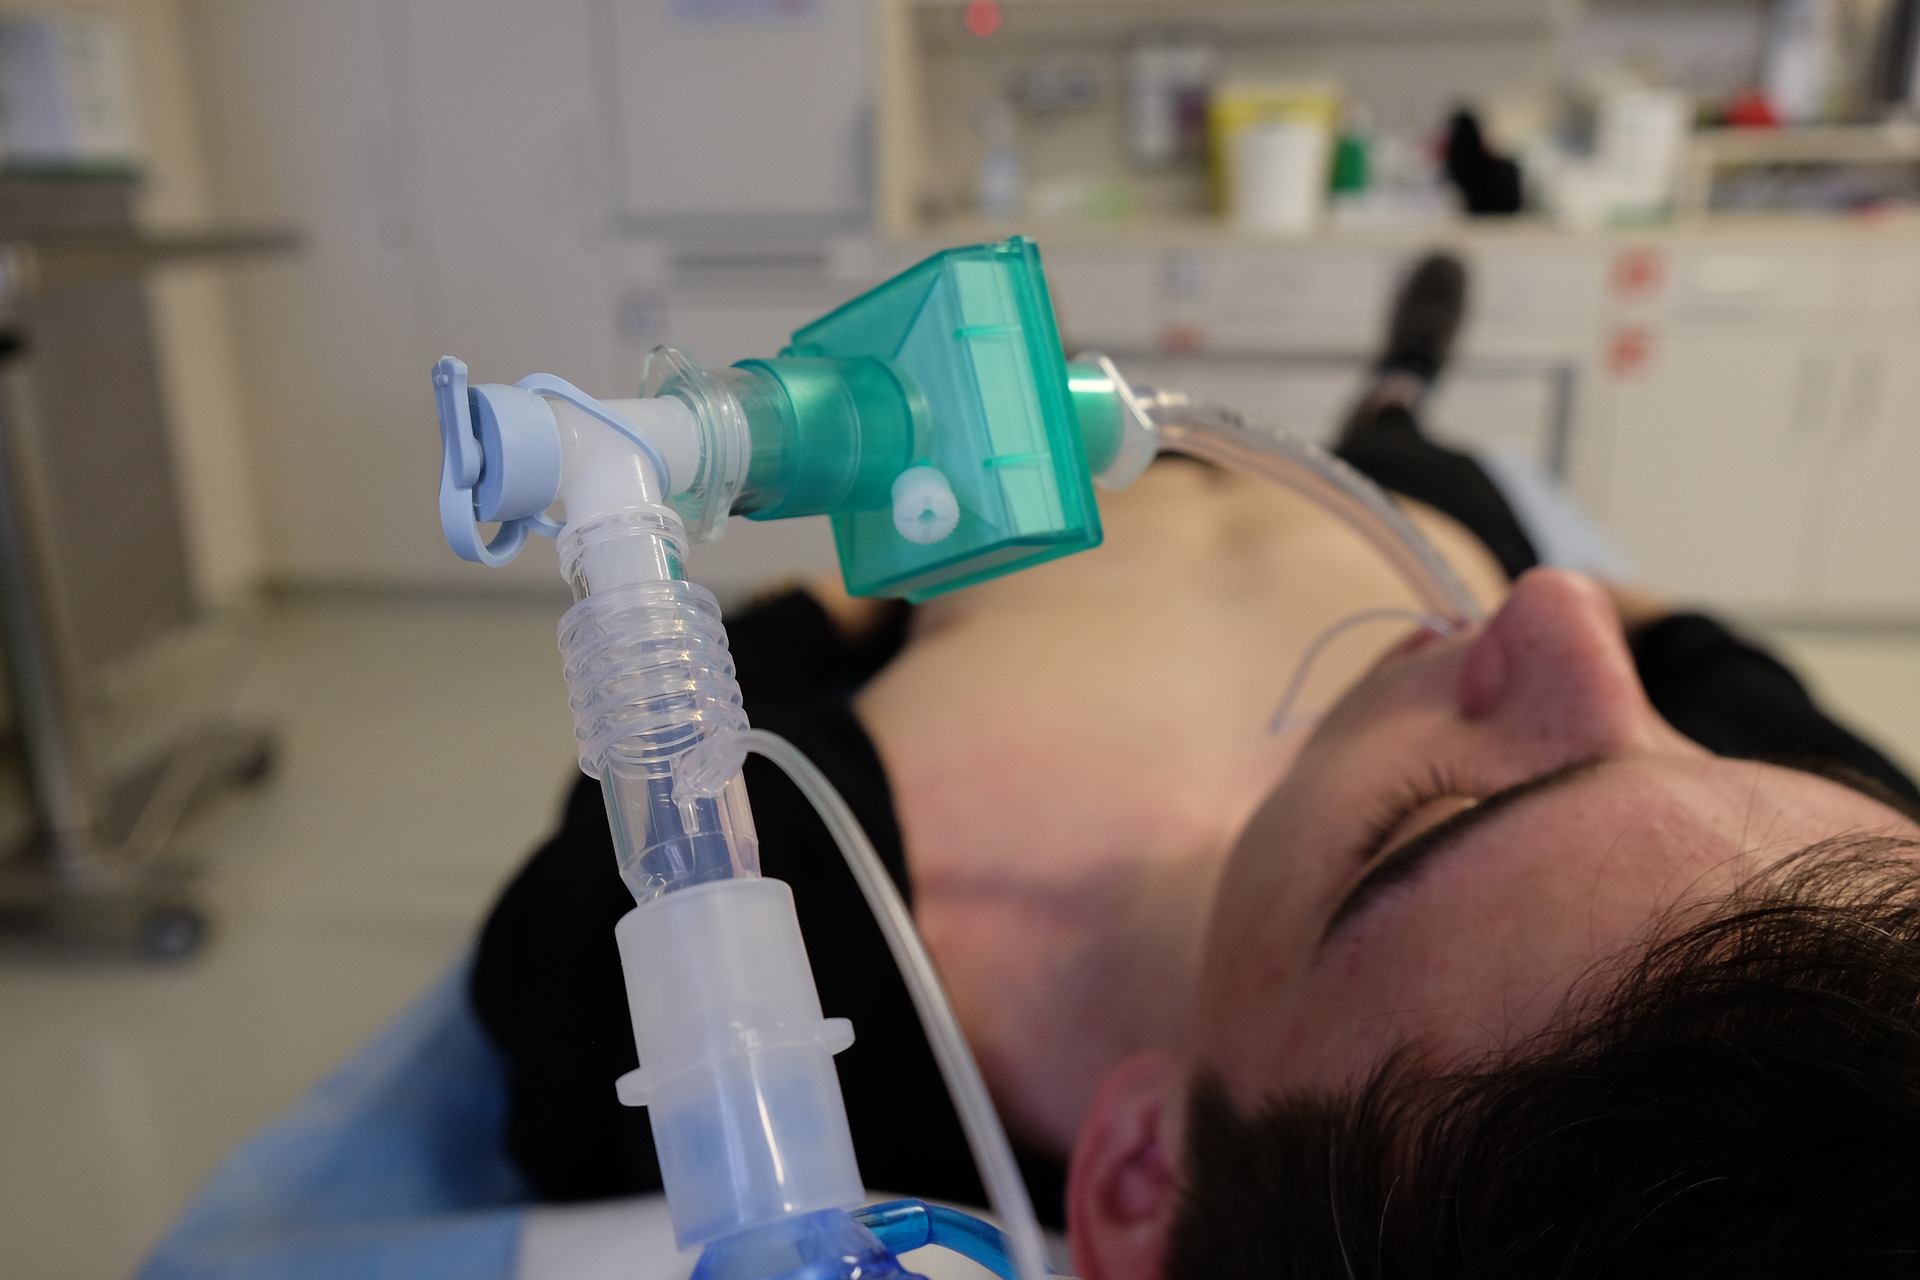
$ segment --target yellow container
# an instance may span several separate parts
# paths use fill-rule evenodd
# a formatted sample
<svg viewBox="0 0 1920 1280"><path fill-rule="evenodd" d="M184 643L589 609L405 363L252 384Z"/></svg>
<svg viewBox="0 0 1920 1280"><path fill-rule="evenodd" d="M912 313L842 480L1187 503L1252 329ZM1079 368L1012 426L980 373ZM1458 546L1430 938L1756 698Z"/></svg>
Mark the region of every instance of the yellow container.
<svg viewBox="0 0 1920 1280"><path fill-rule="evenodd" d="M1250 128L1278 120L1318 127L1332 136L1341 117L1341 94L1338 86L1323 82L1301 81L1279 82L1228 82L1215 87L1208 108L1208 149L1212 196L1216 211L1225 217L1234 207L1236 134Z"/></svg>

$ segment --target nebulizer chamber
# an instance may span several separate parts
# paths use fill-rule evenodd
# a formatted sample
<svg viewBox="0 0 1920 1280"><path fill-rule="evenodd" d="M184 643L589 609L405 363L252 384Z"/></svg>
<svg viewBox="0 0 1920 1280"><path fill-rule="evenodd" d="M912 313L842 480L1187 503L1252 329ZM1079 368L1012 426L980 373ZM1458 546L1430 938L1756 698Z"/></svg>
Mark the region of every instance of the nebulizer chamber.
<svg viewBox="0 0 1920 1280"><path fill-rule="evenodd" d="M450 543L465 558L503 564L530 534L556 535L574 599L559 633L582 768L602 782L619 869L638 904L616 927L640 1066L616 1085L623 1102L647 1105L678 1243L707 1246L699 1273L710 1280L890 1271L888 1242L949 1243L1026 1280L1047 1274L1039 1234L1005 1136L898 893L832 786L788 745L749 728L715 597L683 576L689 544L719 535L726 519L829 515L849 591L918 600L1099 544L1094 484L1124 485L1164 446L1272 475L1348 519L1387 553L1429 609L1470 618L1474 603L1395 507L1336 462L1178 395L1130 387L1108 360L1064 361L1037 252L1018 238L941 253L797 332L782 355L710 371L666 349L649 357L637 398L600 401L551 376L469 387L464 366L448 357L435 367L442 436L441 519ZM1007 1238L1005 1254L981 1243L996 1237L910 1204L848 1215L863 1195L832 1056L852 1042L853 1028L823 1015L786 885L759 876L757 842L740 767L748 749L766 752L816 801L874 908L916 1000ZM499 533L483 542L478 523L499 522Z"/></svg>

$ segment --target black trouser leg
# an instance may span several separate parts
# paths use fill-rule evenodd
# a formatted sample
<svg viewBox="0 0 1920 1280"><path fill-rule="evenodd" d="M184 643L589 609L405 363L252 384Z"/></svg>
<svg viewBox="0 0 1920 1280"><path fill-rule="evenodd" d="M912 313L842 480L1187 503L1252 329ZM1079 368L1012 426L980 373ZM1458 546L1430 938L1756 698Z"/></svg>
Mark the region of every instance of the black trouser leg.
<svg viewBox="0 0 1920 1280"><path fill-rule="evenodd" d="M1478 462L1466 454L1436 444L1421 431L1416 415L1403 404L1390 402L1376 407L1363 406L1344 429L1335 454L1385 489L1432 506L1459 522L1483 542L1511 579L1539 564L1539 557L1508 503Z"/></svg>

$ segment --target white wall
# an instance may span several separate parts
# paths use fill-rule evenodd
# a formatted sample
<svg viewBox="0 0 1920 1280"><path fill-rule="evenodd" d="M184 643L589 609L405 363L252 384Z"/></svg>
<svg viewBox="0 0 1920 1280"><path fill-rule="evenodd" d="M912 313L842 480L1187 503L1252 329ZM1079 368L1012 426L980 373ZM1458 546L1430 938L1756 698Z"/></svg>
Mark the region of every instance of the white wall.
<svg viewBox="0 0 1920 1280"><path fill-rule="evenodd" d="M427 370L442 353L466 359L476 381L510 381L539 369L603 394L630 394L645 350L659 341L684 346L709 365L774 351L788 332L871 282L834 283L818 271L804 305L748 306L746 326L715 322L710 299L675 294L685 282L664 266L662 245L616 235L605 96L593 80L604 32L600 5L525 0L181 0L218 208L233 219L298 221L310 236L299 259L250 273L233 286L242 376L259 448L269 573L290 583L475 590L558 587L553 551L543 539L504 571L459 563L440 537L434 493L439 457ZM832 564L817 533L774 537L744 531L695 558L704 579L719 587ZM698 113L633 120L640 162L652 130L695 130ZM684 159L639 175L642 182L697 182ZM780 97L742 93L766 113L783 110ZM716 173L740 158L708 149ZM861 0L827 0L832 11Z"/></svg>
<svg viewBox="0 0 1920 1280"><path fill-rule="evenodd" d="M582 6L553 6L547 30L500 31L498 4L447 15L437 32L409 21L409 6L372 0L184 0L218 203L231 218L299 221L308 237L299 257L235 282L243 374L260 449L266 538L272 576L299 583L397 586L553 582L551 562L490 574L454 561L440 539L433 496L438 456L427 373L435 357L450 350L470 360L477 380L508 380L530 370L531 353L519 352L510 372L492 346L457 345L458 333L493 315L546 318L567 293L580 312L603 313L599 303L568 288L578 277L556 262L579 237L564 211L566 142L524 137L572 87L541 55ZM452 167L494 187L494 206L478 200L451 222L433 216L437 180ZM447 99L422 82L418 67L426 44L432 61L461 56L471 68L465 95ZM472 254L472 276L443 292L433 270L440 255L455 250ZM449 113L468 146L427 152L425 121ZM487 235L502 205L516 212L534 203L515 244ZM603 369L555 359L553 371L593 385ZM529 108L522 121L487 106Z"/></svg>

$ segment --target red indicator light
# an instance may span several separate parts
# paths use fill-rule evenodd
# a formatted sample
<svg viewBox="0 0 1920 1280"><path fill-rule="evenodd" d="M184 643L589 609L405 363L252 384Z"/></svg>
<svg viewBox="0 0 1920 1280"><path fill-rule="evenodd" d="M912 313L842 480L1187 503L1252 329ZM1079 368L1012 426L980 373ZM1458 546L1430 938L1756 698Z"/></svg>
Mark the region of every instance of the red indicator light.
<svg viewBox="0 0 1920 1280"><path fill-rule="evenodd" d="M1004 15L1000 4L995 0L969 0L964 9L963 22L968 32L977 37L985 38L994 35L1001 27Z"/></svg>

